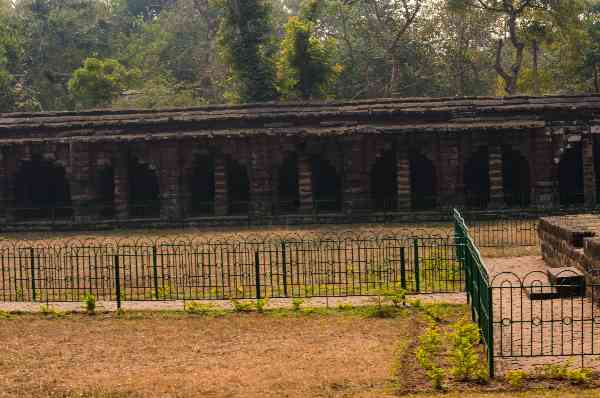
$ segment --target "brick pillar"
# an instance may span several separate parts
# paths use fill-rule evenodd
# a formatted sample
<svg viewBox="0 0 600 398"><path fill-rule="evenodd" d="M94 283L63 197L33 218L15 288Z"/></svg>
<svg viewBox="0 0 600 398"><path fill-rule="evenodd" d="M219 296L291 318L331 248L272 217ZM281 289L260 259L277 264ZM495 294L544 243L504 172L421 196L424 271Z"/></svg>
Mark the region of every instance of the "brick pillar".
<svg viewBox="0 0 600 398"><path fill-rule="evenodd" d="M265 140L255 140L250 155L250 168L249 172L250 180L250 196L251 202L249 210L256 216L268 216L272 214L273 195L272 194L272 174L271 176L272 164L269 153L270 149L269 143Z"/></svg>
<svg viewBox="0 0 600 398"><path fill-rule="evenodd" d="M176 141L161 143L159 168L158 173L160 189L160 217L164 220L175 220L181 218L181 211L179 198L180 178L181 172L179 164L179 143Z"/></svg>
<svg viewBox="0 0 600 398"><path fill-rule="evenodd" d="M313 200L312 177L310 157L303 153L298 154L298 174L299 188L300 210L302 212L311 212L313 209Z"/></svg>
<svg viewBox="0 0 600 398"><path fill-rule="evenodd" d="M114 199L115 213L118 219L125 219L129 217L129 188L128 151L126 150L118 150L115 157L113 166L114 170Z"/></svg>
<svg viewBox="0 0 600 398"><path fill-rule="evenodd" d="M533 193L532 202L537 207L552 207L554 198L554 172L556 168L554 157L551 131L547 129L532 130L532 154L531 159L534 178L532 182L533 188Z"/></svg>
<svg viewBox="0 0 600 398"><path fill-rule="evenodd" d="M226 165L226 159L224 155L216 155L214 161L215 184L214 207L215 215L220 216L225 216L228 212L227 184Z"/></svg>
<svg viewBox="0 0 600 398"><path fill-rule="evenodd" d="M454 205L459 194L458 190L458 169L459 165L458 146L458 139L457 134L453 133L440 135L439 144L439 161L436 166L439 177L439 193L438 204L444 207Z"/></svg>
<svg viewBox="0 0 600 398"><path fill-rule="evenodd" d="M411 192L410 169L410 164L407 145L402 143L398 147L396 155L396 170L397 192L397 210L410 210L411 206Z"/></svg>
<svg viewBox="0 0 600 398"><path fill-rule="evenodd" d="M584 135L582 138L582 151L583 173L584 191L585 205L590 207L596 205L596 177L594 163L594 153L593 136L589 135Z"/></svg>
<svg viewBox="0 0 600 398"><path fill-rule="evenodd" d="M489 168L489 175L490 201L487 207L494 208L505 207L503 184L503 174L502 151L500 145L493 143L488 146Z"/></svg>
<svg viewBox="0 0 600 398"><path fill-rule="evenodd" d="M71 197L71 201L73 208L73 216L77 222L89 221L93 215L93 210L90 206L94 190L91 185L95 179L91 177L90 156L90 143L80 143L72 142L69 146L69 153L70 157L69 166L70 171L69 176L69 181Z"/></svg>

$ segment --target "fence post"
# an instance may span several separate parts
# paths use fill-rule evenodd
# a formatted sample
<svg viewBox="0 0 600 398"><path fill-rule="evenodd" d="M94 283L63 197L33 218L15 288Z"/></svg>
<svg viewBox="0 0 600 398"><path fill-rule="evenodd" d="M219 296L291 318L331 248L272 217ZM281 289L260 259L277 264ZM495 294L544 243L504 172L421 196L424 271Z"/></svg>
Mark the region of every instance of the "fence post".
<svg viewBox="0 0 600 398"><path fill-rule="evenodd" d="M260 269L259 256L259 252L255 250L255 270L256 290L256 299L259 300L261 299L261 295L260 276Z"/></svg>
<svg viewBox="0 0 600 398"><path fill-rule="evenodd" d="M34 247L30 248L30 255L31 275L31 283L32 295L32 299L35 303L36 299L36 294L35 273L35 264L34 251Z"/></svg>
<svg viewBox="0 0 600 398"><path fill-rule="evenodd" d="M116 293L117 309L120 310L121 308L121 293L120 276L119 257L117 253L114 257L115 271L115 283Z"/></svg>
<svg viewBox="0 0 600 398"><path fill-rule="evenodd" d="M488 285L488 300L487 304L488 310L488 326L487 324L488 332L488 337L487 341L488 351L488 373L490 378L494 378L494 374L495 370L494 365L494 344L493 321L493 287Z"/></svg>
<svg viewBox="0 0 600 398"><path fill-rule="evenodd" d="M417 293L420 292L420 272L419 255L418 240L416 237L413 242L414 248L414 254L415 276L415 289Z"/></svg>
<svg viewBox="0 0 600 398"><path fill-rule="evenodd" d="M283 239L281 243L282 257L283 284L284 292L284 297L288 297L287 275L286 252L286 245L284 240Z"/></svg>
<svg viewBox="0 0 600 398"><path fill-rule="evenodd" d="M401 285L402 289L406 289L406 273L405 252L405 247L401 247L400 250L400 271Z"/></svg>
<svg viewBox="0 0 600 398"><path fill-rule="evenodd" d="M153 255L153 278L155 294L155 297L158 301L159 297L158 279L157 264L157 248L155 244L152 249Z"/></svg>

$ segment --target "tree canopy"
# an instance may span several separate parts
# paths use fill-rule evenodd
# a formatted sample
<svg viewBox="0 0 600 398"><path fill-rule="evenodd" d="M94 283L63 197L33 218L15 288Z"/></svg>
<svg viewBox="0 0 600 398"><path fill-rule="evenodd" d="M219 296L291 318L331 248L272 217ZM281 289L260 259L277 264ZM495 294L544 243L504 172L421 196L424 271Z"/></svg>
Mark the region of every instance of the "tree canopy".
<svg viewBox="0 0 600 398"><path fill-rule="evenodd" d="M0 112L134 106L148 107L189 106L209 103L320 99L352 99L397 96L424 96L531 95L600 92L600 0L19 0L0 0Z"/></svg>

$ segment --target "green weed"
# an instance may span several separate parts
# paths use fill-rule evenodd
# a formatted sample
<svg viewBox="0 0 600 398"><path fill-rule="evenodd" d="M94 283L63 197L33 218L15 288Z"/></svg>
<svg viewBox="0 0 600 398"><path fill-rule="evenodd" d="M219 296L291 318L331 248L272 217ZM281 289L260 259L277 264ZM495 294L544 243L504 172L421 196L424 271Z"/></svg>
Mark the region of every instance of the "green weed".
<svg viewBox="0 0 600 398"><path fill-rule="evenodd" d="M528 376L526 372L522 370L512 370L508 372L507 372L504 378L512 388L520 388L523 386L523 382L527 377Z"/></svg>
<svg viewBox="0 0 600 398"><path fill-rule="evenodd" d="M66 313L50 306L46 304L41 304L40 309L41 313L45 316L50 316L55 318L59 318L63 317L67 314Z"/></svg>
<svg viewBox="0 0 600 398"><path fill-rule="evenodd" d="M264 297L266 298L257 299L256 304L256 309L259 313L263 313L269 301L269 299L268 297Z"/></svg>
<svg viewBox="0 0 600 398"><path fill-rule="evenodd" d="M304 300L299 298L294 298L292 301L292 307L293 311L300 311L301 307L304 302Z"/></svg>
<svg viewBox="0 0 600 398"><path fill-rule="evenodd" d="M245 302L235 299L230 299L230 301L232 305L235 312L249 312L254 310L255 306L252 302Z"/></svg>
<svg viewBox="0 0 600 398"><path fill-rule="evenodd" d="M184 304L184 311L191 314L206 316L217 316L224 315L225 311L216 307L212 304L205 304L191 301Z"/></svg>
<svg viewBox="0 0 600 398"><path fill-rule="evenodd" d="M416 351L416 358L420 366L425 372L427 377L431 382L434 389L439 390L445 390L444 381L446 376L444 370L440 365L439 359L442 352L442 338L439 329L436 325L433 325L428 328L424 334L419 337L419 345Z"/></svg>
<svg viewBox="0 0 600 398"><path fill-rule="evenodd" d="M96 313L96 299L94 295L90 293L86 293L84 296L84 308L88 314L92 315Z"/></svg>

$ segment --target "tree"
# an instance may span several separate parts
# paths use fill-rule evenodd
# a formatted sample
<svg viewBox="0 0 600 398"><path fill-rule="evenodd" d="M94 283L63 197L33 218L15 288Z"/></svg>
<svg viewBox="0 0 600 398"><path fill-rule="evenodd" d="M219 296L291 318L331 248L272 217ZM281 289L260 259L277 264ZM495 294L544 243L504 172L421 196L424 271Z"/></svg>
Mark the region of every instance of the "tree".
<svg viewBox="0 0 600 398"><path fill-rule="evenodd" d="M308 0L303 3L300 16L290 16L285 28L285 36L282 41L277 63L277 74L279 90L284 98L289 99L299 98L306 99L323 98L327 95L342 69L341 65L332 63L332 56L336 43L334 39L322 39L316 35L316 25L319 9L319 0Z"/></svg>
<svg viewBox="0 0 600 398"><path fill-rule="evenodd" d="M258 102L275 100L277 96L275 73L274 56L276 49L271 21L271 8L267 0L221 0L220 4L223 10L220 26L218 43L222 62L228 69L228 75L223 84L228 88L226 96L229 100L239 102Z"/></svg>
<svg viewBox="0 0 600 398"><path fill-rule="evenodd" d="M83 107L91 107L106 106L126 89L132 86L135 81L139 71L135 70L128 70L116 60L112 59L107 59L87 58L84 62L83 66L75 71L72 78L68 82L69 91L76 99L79 105Z"/></svg>
<svg viewBox="0 0 600 398"><path fill-rule="evenodd" d="M590 38L588 46L584 49L584 69L592 76L593 88L594 92L600 93L600 4L596 4L591 10L591 12L586 21L586 32Z"/></svg>

